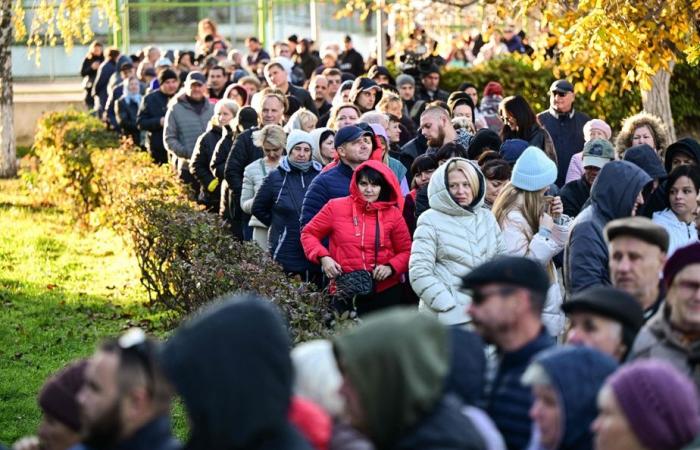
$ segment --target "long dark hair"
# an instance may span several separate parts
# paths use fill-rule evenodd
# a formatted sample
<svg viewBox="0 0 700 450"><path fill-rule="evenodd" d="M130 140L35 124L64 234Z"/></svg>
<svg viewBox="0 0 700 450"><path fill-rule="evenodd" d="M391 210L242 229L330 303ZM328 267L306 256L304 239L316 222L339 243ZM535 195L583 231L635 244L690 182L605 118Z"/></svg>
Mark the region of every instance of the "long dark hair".
<svg viewBox="0 0 700 450"><path fill-rule="evenodd" d="M500 117L505 117L507 112L514 117L519 130L512 130L505 119L504 122L504 127L502 128L501 135L502 140L518 138L525 140L529 140L533 127L539 128L540 126L535 114L528 102L521 95L516 95L505 98L500 104L499 109Z"/></svg>
<svg viewBox="0 0 700 450"><path fill-rule="evenodd" d="M364 166L356 172L355 178L357 185L363 179L373 185L380 186L380 192L377 201L390 201L393 189L383 175L379 171L368 166Z"/></svg>

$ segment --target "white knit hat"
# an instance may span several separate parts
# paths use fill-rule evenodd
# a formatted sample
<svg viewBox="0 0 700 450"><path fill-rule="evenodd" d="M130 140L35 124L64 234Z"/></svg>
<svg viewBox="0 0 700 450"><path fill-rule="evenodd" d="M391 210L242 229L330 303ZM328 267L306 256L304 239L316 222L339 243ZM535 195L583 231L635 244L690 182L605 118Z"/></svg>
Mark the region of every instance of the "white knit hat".
<svg viewBox="0 0 700 450"><path fill-rule="evenodd" d="M529 146L521 155L516 162L513 168L511 179L511 184L517 188L530 192L538 191L552 184L557 178L557 166L542 150L534 146Z"/></svg>
<svg viewBox="0 0 700 450"><path fill-rule="evenodd" d="M302 130L294 129L289 134L287 137L286 148L288 155L294 147L296 145L300 143L307 143L311 147L313 147L312 142L313 141L312 136L308 133Z"/></svg>

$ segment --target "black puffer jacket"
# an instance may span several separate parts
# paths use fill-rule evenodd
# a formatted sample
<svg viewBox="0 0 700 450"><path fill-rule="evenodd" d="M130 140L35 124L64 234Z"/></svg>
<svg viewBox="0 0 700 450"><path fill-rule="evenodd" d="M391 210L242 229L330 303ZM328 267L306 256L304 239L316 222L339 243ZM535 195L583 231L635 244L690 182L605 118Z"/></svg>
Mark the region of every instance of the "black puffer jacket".
<svg viewBox="0 0 700 450"><path fill-rule="evenodd" d="M221 140L222 134L222 127L212 125L206 132L199 137L195 144L189 167L190 172L200 185L199 201L207 206L208 210L215 212L219 211L221 192L220 185L210 192L208 187L215 178L210 169L213 154L217 144Z"/></svg>

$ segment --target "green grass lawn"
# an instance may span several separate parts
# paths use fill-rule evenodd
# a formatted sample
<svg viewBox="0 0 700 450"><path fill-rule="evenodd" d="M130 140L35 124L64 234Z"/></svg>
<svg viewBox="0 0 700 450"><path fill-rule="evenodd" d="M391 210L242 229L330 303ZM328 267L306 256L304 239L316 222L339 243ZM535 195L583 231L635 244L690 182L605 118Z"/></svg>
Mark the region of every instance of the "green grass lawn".
<svg viewBox="0 0 700 450"><path fill-rule="evenodd" d="M10 444L23 435L35 433L40 417L36 396L46 377L72 360L90 355L101 338L117 335L130 326L142 326L161 337L165 332L158 315L145 308L147 294L139 282L139 274L135 258L129 254L119 237L107 229L84 233L74 227L66 214L55 208L34 206L19 180L0 180L0 425L0 443ZM177 415L179 435L183 435L182 412Z"/></svg>

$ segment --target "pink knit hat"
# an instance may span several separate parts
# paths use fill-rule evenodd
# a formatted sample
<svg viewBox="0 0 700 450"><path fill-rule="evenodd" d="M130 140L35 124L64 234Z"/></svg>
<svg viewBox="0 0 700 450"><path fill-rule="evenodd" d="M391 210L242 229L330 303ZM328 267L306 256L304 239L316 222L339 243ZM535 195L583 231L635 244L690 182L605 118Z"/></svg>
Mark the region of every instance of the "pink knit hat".
<svg viewBox="0 0 700 450"><path fill-rule="evenodd" d="M590 134L593 129L601 131L605 134L605 139L610 140L612 135L612 131L610 126L604 121L600 119L592 119L585 123L584 128L583 126L584 140L587 142L591 140Z"/></svg>
<svg viewBox="0 0 700 450"><path fill-rule="evenodd" d="M632 430L643 446L651 450L679 450L694 440L700 429L700 413L698 405L698 396L694 383L669 364L660 360L649 359L636 361L621 368L608 379L607 383L611 388Z"/></svg>

